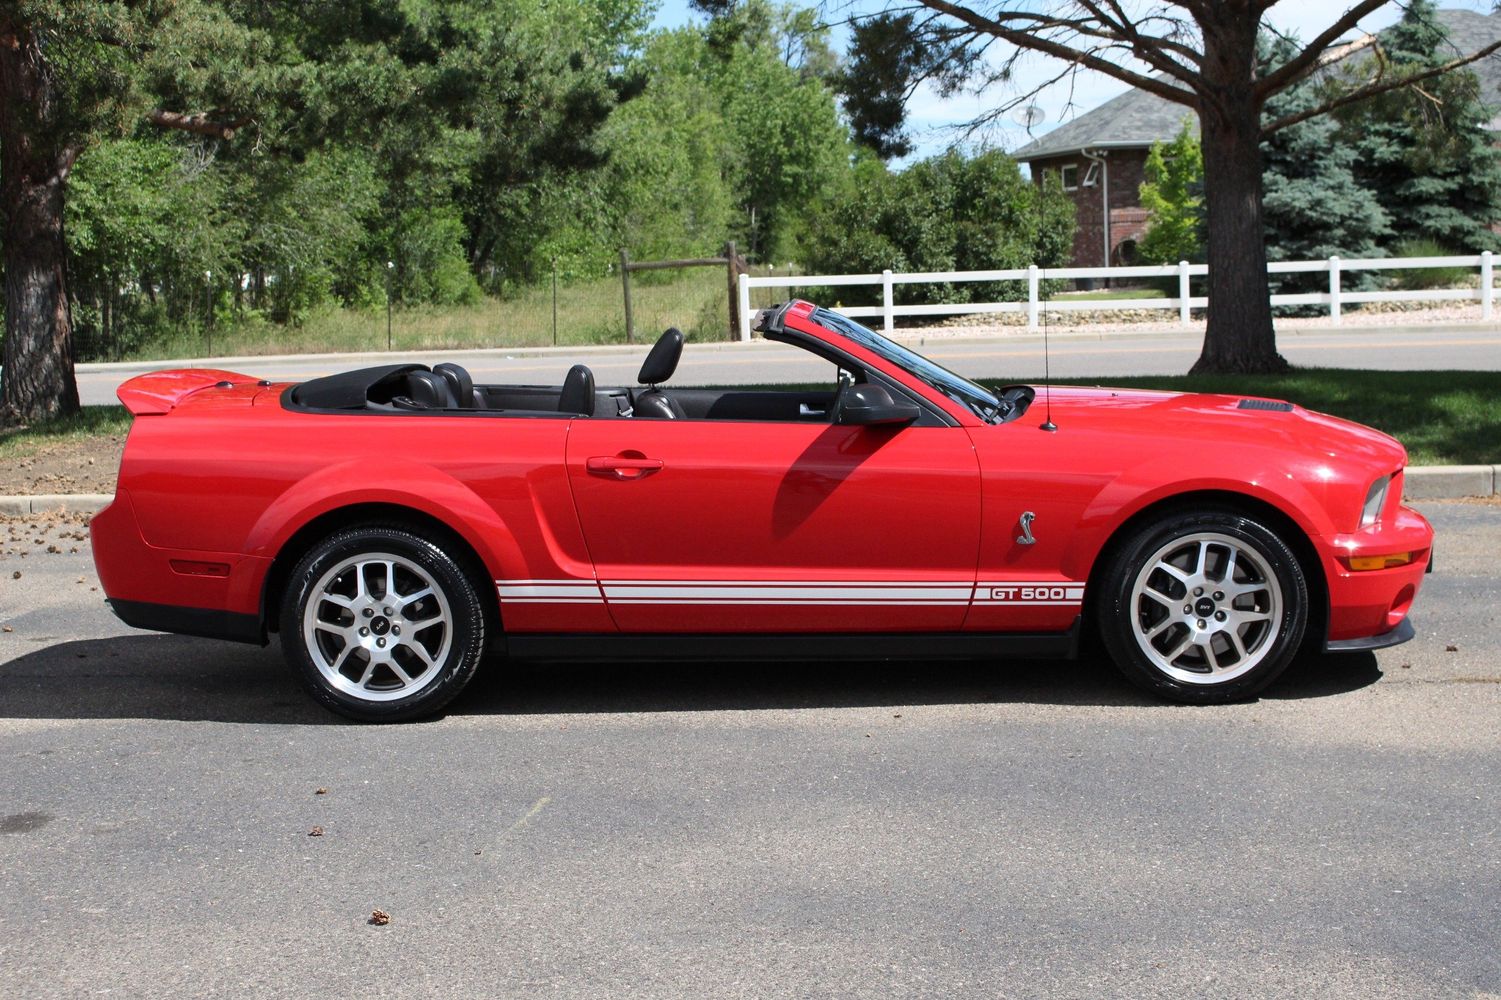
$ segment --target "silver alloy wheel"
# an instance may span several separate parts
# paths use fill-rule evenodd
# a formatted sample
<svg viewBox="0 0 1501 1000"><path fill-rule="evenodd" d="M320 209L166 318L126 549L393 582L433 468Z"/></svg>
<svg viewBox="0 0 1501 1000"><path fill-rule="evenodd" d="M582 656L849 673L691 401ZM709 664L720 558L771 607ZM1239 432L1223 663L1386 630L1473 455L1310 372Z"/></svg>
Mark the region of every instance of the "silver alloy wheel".
<svg viewBox="0 0 1501 1000"><path fill-rule="evenodd" d="M446 595L427 571L406 557L379 551L350 557L329 568L310 591L303 613L303 639L312 662L329 686L354 698L378 702L393 701L417 694L438 679L453 642L453 618Z"/></svg>
<svg viewBox="0 0 1501 1000"><path fill-rule="evenodd" d="M1250 671L1274 650L1282 625L1282 585L1265 557L1243 539L1216 532L1201 532L1180 537L1165 544L1145 561L1133 580L1130 603L1138 646L1155 668L1181 683L1204 685L1227 682Z"/></svg>

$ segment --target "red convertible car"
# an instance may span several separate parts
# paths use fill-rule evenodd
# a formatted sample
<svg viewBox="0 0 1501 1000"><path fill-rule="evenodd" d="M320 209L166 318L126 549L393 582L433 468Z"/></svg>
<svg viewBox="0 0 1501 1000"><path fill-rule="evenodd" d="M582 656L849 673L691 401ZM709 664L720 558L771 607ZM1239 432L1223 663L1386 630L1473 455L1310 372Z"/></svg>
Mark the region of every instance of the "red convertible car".
<svg viewBox="0 0 1501 1000"><path fill-rule="evenodd" d="M977 385L834 312L797 300L757 317L763 336L812 353L830 364L830 388L819 392L679 389L670 385L684 342L670 329L648 354L635 386L597 386L588 368L575 365L561 386L476 385L458 365L389 365L279 385L223 371L164 371L128 380L118 394L134 417L114 499L91 523L96 563L112 609L131 626L264 644L275 631L294 670L321 704L359 720L401 720L437 711L465 686L487 653L530 659L1074 657L1083 642L1097 643L1133 682L1171 700L1217 702L1247 697L1273 681L1299 649L1370 650L1411 638L1407 616L1430 562L1432 527L1401 502L1405 449L1376 431L1269 399L1092 388Z"/></svg>

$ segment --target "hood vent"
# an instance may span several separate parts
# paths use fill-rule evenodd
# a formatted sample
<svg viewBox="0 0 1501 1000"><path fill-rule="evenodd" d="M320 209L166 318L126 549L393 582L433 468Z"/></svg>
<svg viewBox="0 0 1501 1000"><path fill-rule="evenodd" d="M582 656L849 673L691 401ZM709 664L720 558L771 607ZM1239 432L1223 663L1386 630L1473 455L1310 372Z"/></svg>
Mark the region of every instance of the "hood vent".
<svg viewBox="0 0 1501 1000"><path fill-rule="evenodd" d="M1263 399L1241 399L1237 405L1237 409L1267 411L1288 412L1293 411L1293 404L1288 402Z"/></svg>

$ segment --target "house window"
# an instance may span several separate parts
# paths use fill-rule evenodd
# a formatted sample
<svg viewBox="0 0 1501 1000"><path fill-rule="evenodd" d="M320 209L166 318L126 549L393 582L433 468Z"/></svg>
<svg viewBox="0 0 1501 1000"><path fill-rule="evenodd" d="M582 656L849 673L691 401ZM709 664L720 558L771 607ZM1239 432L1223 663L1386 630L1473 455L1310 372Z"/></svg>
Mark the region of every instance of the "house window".
<svg viewBox="0 0 1501 1000"><path fill-rule="evenodd" d="M1060 173L1063 189L1067 191L1072 191L1078 189L1078 171L1079 169L1077 164L1069 164L1061 167Z"/></svg>
<svg viewBox="0 0 1501 1000"><path fill-rule="evenodd" d="M1092 161L1089 166L1082 182L1082 187L1094 187L1099 183L1100 165L1098 162Z"/></svg>

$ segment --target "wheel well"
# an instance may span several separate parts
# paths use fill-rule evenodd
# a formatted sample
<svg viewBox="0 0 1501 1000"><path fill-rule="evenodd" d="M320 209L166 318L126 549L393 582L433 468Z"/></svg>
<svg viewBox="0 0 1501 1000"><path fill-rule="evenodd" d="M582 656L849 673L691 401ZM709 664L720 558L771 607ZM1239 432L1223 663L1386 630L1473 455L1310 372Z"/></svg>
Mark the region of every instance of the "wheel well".
<svg viewBox="0 0 1501 1000"><path fill-rule="evenodd" d="M481 597L487 616L494 627L489 630L492 637L499 638L501 622L497 594L487 569L475 550L463 536L439 519L421 511L395 504L369 503L352 505L327 512L310 521L291 536L276 555L263 585L261 604L262 619L268 632L279 632L279 618L284 590L293 569L306 553L320 540L338 531L359 525L372 524L392 525L414 529L439 541L479 586Z"/></svg>
<svg viewBox="0 0 1501 1000"><path fill-rule="evenodd" d="M1309 593L1309 618L1305 632L1305 645L1316 642L1321 644L1327 630L1329 607L1328 587L1322 562L1306 533L1293 519L1271 504L1257 498L1233 492L1205 490L1175 495L1149 505L1118 526L1102 548L1091 569L1086 587L1086 619L1092 633L1099 590L1099 582L1117 551L1140 525L1174 511L1216 508L1256 517L1278 532L1297 558L1304 574Z"/></svg>

